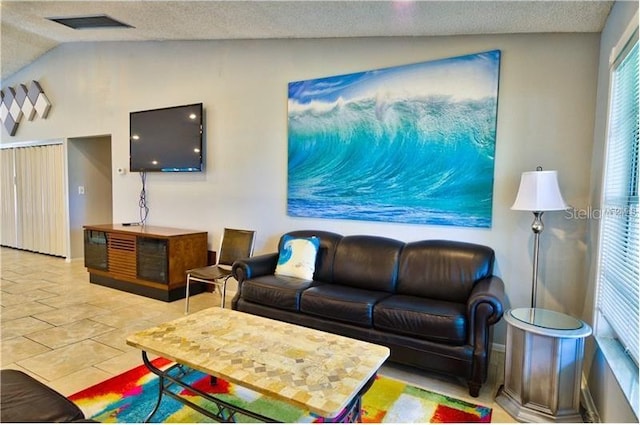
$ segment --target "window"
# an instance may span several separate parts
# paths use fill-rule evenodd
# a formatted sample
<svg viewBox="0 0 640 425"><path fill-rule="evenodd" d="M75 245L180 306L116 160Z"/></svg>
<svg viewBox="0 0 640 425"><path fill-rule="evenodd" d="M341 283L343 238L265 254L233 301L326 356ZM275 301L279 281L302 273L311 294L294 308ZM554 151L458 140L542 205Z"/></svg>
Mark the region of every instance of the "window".
<svg viewBox="0 0 640 425"><path fill-rule="evenodd" d="M637 380L632 380L633 375L637 377L640 342L638 332L639 322L640 248L639 239L640 215L638 210L639 158L639 88L638 31L636 23L612 55L610 101L601 213L597 303L597 334L598 340L620 384L637 414L638 410ZM614 346L619 348L614 349L620 355L612 354L610 358L605 351ZM620 382L624 374L630 383ZM619 375L615 369L627 371Z"/></svg>
<svg viewBox="0 0 640 425"><path fill-rule="evenodd" d="M639 353L639 339L638 334L639 310L638 306L640 271L638 192L639 127L638 114L639 83L638 78L638 44L637 39L631 48L623 52L623 57L615 63L612 73L612 86L603 196L603 209L601 229L601 246L599 276L598 308L615 335L637 364Z"/></svg>

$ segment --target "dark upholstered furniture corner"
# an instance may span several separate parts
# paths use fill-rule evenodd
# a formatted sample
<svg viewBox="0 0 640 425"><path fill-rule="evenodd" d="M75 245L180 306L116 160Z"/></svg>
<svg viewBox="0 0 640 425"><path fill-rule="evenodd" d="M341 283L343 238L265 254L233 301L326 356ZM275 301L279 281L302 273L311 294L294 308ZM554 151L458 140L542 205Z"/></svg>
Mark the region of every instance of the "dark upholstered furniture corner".
<svg viewBox="0 0 640 425"><path fill-rule="evenodd" d="M6 369L0 371L0 422L7 423L17 423L34 422L38 423L57 422L92 422L85 419L84 413L72 402L59 393L21 371Z"/></svg>
<svg viewBox="0 0 640 425"><path fill-rule="evenodd" d="M387 346L391 351L390 361L462 378L467 382L470 394L475 397L486 380L493 326L503 315L504 285L501 279L493 275L494 251L486 246L455 241L427 240L407 243L388 238L364 235L342 236L332 232L306 230L287 233L294 237L319 236L320 242L313 281L274 274L278 259L278 252L235 261L232 272L238 281L238 290L232 302L233 309L326 331Z"/></svg>

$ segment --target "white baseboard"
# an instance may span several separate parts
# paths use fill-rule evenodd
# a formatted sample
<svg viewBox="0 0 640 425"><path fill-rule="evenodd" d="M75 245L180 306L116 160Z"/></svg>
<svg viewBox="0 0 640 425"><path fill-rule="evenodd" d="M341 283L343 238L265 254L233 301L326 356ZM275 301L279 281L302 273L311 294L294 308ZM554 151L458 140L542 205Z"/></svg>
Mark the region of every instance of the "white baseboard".
<svg viewBox="0 0 640 425"><path fill-rule="evenodd" d="M501 344L493 343L492 344L491 350L495 352L504 353L506 352L506 348L505 344Z"/></svg>
<svg viewBox="0 0 640 425"><path fill-rule="evenodd" d="M583 373L581 381L581 402L586 411L584 418L585 422L592 423L600 423L601 421L594 402L587 384L587 380Z"/></svg>

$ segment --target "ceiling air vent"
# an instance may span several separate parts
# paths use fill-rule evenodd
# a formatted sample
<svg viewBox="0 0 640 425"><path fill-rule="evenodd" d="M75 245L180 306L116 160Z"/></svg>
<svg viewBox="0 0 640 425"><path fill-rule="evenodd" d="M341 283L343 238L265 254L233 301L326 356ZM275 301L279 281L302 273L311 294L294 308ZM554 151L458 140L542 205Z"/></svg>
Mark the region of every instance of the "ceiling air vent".
<svg viewBox="0 0 640 425"><path fill-rule="evenodd" d="M132 26L116 20L106 15L97 15L93 16L66 17L54 18L47 18L47 19L74 29L87 29L110 28L133 28Z"/></svg>

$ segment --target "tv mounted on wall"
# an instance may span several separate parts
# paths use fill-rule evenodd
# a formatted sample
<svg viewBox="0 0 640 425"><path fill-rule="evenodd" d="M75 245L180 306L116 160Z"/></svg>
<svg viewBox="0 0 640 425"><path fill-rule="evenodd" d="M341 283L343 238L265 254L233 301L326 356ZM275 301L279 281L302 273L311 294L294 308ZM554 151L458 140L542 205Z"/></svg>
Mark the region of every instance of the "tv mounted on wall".
<svg viewBox="0 0 640 425"><path fill-rule="evenodd" d="M203 103L132 112L130 114L130 171L137 172L157 171L162 172L198 172L203 170Z"/></svg>

